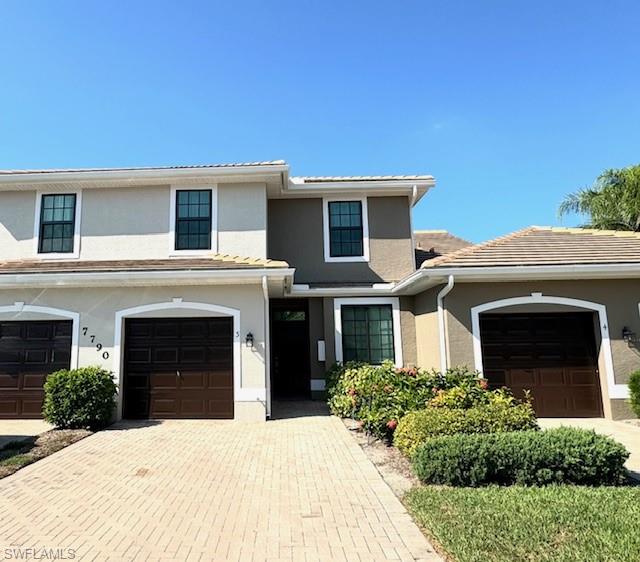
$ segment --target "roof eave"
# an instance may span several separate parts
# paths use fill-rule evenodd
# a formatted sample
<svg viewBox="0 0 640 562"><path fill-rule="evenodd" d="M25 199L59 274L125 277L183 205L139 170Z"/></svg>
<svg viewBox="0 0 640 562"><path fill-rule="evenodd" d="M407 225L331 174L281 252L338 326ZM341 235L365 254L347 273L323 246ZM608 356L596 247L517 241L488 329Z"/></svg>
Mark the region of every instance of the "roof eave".
<svg viewBox="0 0 640 562"><path fill-rule="evenodd" d="M285 164L261 165L164 169L110 170L82 171L67 171L59 172L12 174L0 175L0 190L30 188L48 185L76 185L80 184L84 187L95 186L116 182L125 186L131 184L160 184L184 181L230 178L255 178L261 176L278 179L284 177L284 181L288 182L289 167L286 163Z"/></svg>
<svg viewBox="0 0 640 562"><path fill-rule="evenodd" d="M453 275L457 282L503 282L529 280L570 280L593 279L630 278L640 278L640 263L625 263L621 264L582 264L548 265L495 266L489 267L450 267L422 268L407 276L396 284L394 293L413 295L445 282L448 277Z"/></svg>
<svg viewBox="0 0 640 562"><path fill-rule="evenodd" d="M295 268L267 267L263 268L239 269L166 270L65 272L27 273L0 273L0 289L21 288L80 287L143 286L166 286L236 284L259 283L264 276L275 281L280 281L288 286L292 284Z"/></svg>

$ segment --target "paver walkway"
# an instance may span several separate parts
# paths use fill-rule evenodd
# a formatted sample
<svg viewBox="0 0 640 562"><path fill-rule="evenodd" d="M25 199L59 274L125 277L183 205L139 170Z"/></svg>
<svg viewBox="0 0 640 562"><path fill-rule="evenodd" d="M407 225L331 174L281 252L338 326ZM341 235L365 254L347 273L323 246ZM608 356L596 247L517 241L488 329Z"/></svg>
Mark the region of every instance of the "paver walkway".
<svg viewBox="0 0 640 562"><path fill-rule="evenodd" d="M12 547L73 548L76 560L132 560L315 561L440 560L402 506L340 421L326 415L300 410L302 416L262 423L211 421L167 421L159 423L122 423L79 442L0 481L0 552Z"/></svg>
<svg viewBox="0 0 640 562"><path fill-rule="evenodd" d="M626 422L609 420L598 418L540 418L539 425L543 428L549 428L563 426L570 426L594 430L599 433L609 436L623 444L630 451L630 456L626 464L626 466L633 474L636 479L640 479L640 427Z"/></svg>

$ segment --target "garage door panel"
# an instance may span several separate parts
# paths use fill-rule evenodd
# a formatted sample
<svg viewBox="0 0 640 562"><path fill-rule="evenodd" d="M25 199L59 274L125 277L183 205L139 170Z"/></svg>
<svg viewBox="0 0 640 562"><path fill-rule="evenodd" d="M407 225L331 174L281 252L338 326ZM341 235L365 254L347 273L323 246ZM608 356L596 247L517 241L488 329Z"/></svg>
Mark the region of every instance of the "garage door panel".
<svg viewBox="0 0 640 562"><path fill-rule="evenodd" d="M592 313L537 313L528 315L490 314L480 316L483 363L485 375L492 386L510 386L518 396L526 389L530 390L536 412L540 417L602 416L602 409ZM523 331L528 325L528 332Z"/></svg>
<svg viewBox="0 0 640 562"><path fill-rule="evenodd" d="M157 347L152 350L152 363L166 363L177 364L179 361L179 351L177 347Z"/></svg>
<svg viewBox="0 0 640 562"><path fill-rule="evenodd" d="M4 392L12 390L19 390L21 381L18 374L0 373L0 391Z"/></svg>
<svg viewBox="0 0 640 562"><path fill-rule="evenodd" d="M528 385L534 385L536 382L536 375L535 371L528 369L512 369L509 373L509 375L506 379L505 384L512 386L525 387Z"/></svg>
<svg viewBox="0 0 640 562"><path fill-rule="evenodd" d="M566 374L565 369L561 368L546 368L537 370L538 376L537 384L541 386L550 387L563 387L569 383Z"/></svg>
<svg viewBox="0 0 640 562"><path fill-rule="evenodd" d="M46 379L46 374L42 373L25 373L22 377L22 389L26 391L38 391L43 388L44 383Z"/></svg>
<svg viewBox="0 0 640 562"><path fill-rule="evenodd" d="M71 343L72 321L10 321L0 323L0 418L14 418L18 417L33 418L41 417L42 404L44 397L43 385L48 374L61 369L69 369L71 359Z"/></svg>
<svg viewBox="0 0 640 562"><path fill-rule="evenodd" d="M0 417L7 418L13 418L18 417L20 412L18 399L11 399L5 396L4 398L0 400Z"/></svg>
<svg viewBox="0 0 640 562"><path fill-rule="evenodd" d="M129 319L125 325L125 366L124 397L125 417L176 418L233 418L233 356L232 319L228 317L217 318ZM141 383L132 381L132 377L138 377L145 372L149 382L149 389L141 389ZM143 393L147 399L147 411L143 413ZM136 386L129 387L130 382L135 382Z"/></svg>
<svg viewBox="0 0 640 562"><path fill-rule="evenodd" d="M168 372L155 372L150 375L150 386L151 390L176 390L178 387L178 377L176 371L170 371Z"/></svg>

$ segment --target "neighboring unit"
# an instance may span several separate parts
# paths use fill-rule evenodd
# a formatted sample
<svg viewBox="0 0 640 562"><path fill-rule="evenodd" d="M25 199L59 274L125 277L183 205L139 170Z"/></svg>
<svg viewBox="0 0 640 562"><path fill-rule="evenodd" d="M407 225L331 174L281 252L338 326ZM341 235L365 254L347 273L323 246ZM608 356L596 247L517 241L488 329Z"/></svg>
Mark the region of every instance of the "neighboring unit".
<svg viewBox="0 0 640 562"><path fill-rule="evenodd" d="M440 230L418 232L412 233L412 209L434 184L432 176L290 177L287 163L273 162L184 167L13 171L0 172L0 417L39 417L46 375L56 369L96 364L112 370L119 387L118 418L229 418L261 421L270 415L272 399L320 398L325 390L325 374L334 362L354 360L440 368L461 364L478 367L493 384L531 390L539 415L628 417L626 377L640 365L634 343L640 324L637 292L640 269L640 236L628 234L533 228L477 247Z"/></svg>

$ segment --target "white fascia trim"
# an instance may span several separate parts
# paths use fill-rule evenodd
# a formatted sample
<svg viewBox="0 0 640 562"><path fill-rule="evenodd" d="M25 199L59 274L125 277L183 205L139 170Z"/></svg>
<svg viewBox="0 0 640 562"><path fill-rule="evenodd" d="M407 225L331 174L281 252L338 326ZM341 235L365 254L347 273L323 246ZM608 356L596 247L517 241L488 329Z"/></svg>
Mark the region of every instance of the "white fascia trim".
<svg viewBox="0 0 640 562"><path fill-rule="evenodd" d="M317 296L347 296L352 295L356 296L381 295L391 295L395 285L392 283L378 283L368 287L353 287L349 286L345 287L316 287L312 288L306 284L292 284L290 291L284 296L293 297L297 297L306 296L310 297Z"/></svg>
<svg viewBox="0 0 640 562"><path fill-rule="evenodd" d="M454 275L458 281L510 281L523 279L530 280L553 280L591 278L608 278L619 277L623 275L630 277L640 276L640 263L638 264L596 264L562 265L490 267L440 268L435 269L431 268L420 269L409 275L397 283L394 292L414 289L416 285L423 281L433 281L433 285L437 284L450 275Z"/></svg>
<svg viewBox="0 0 640 562"><path fill-rule="evenodd" d="M200 256L218 252L218 189L217 184L209 184L200 185L172 185L170 191L170 195L169 236L169 255L174 257L183 256ZM177 210L177 191L190 191L192 190L207 190L211 191L211 248L200 250L176 250L176 233L175 233Z"/></svg>
<svg viewBox="0 0 640 562"><path fill-rule="evenodd" d="M54 317L68 319L72 319L72 339L70 363L70 368L74 369L78 367L79 348L80 320L80 313L68 310L37 305L29 305L22 302L16 302L11 305L4 305L0 306L0 314L5 313L30 313L39 316Z"/></svg>
<svg viewBox="0 0 640 562"><path fill-rule="evenodd" d="M400 314L400 303L398 297L365 297L363 298L338 298L334 299L335 348L335 354L336 362L343 363L342 328L342 323L341 310L343 305L358 305L362 306L371 305L383 305L387 304L392 306L392 313L394 337L394 345L395 365L399 368L403 366L402 340Z"/></svg>
<svg viewBox="0 0 640 562"><path fill-rule="evenodd" d="M213 304L196 302L184 302L178 299L167 302L163 302L139 306L120 310L115 313L113 360L114 378L118 387L122 390L124 369L123 356L124 319L144 314L148 316L148 312L158 312L157 317L162 317L163 310L180 309L187 311L184 316L188 316L188 311L193 310L206 311L219 315L231 316L233 320L233 368L234 390L234 402L255 401L264 401L266 397L266 388L242 388L241 339L241 318L239 309ZM118 392L118 398L117 415L118 419L122 419L122 392Z"/></svg>
<svg viewBox="0 0 640 562"><path fill-rule="evenodd" d="M263 276L276 280L280 279L284 280L293 278L294 269L277 269L220 270L183 270L149 271L121 271L40 273L0 274L0 288L76 287L99 286L103 287L114 286L151 286L164 285L169 286L185 284L199 284L208 285L220 283L260 283Z"/></svg>
<svg viewBox="0 0 640 562"><path fill-rule="evenodd" d="M551 304L571 306L596 311L598 315L601 337L601 350L606 371L605 375L608 389L608 398L613 399L623 399L629 397L628 385L615 383L614 371L607 315L606 306L595 302L572 298L542 295L541 293L533 293L528 296L516 297L497 300L477 305L471 308L472 331L475 368L482 374L483 368L482 351L480 325L480 314L495 309L518 305L535 304Z"/></svg>
<svg viewBox="0 0 640 562"><path fill-rule="evenodd" d="M324 252L324 261L327 263L345 263L368 262L370 258L369 245L369 223L368 214L367 197L323 197L323 230ZM339 201L361 201L363 240L363 256L332 257L330 254L330 236L329 213L329 203Z"/></svg>
<svg viewBox="0 0 640 562"><path fill-rule="evenodd" d="M46 189L36 191L36 197L33 240L34 244L34 256L39 259L46 260L79 259L80 255L81 233L82 203L82 190ZM76 200L74 222L74 239L73 252L65 253L39 253L39 248L40 226L42 207L42 201L43 195L54 195L52 194L76 195Z"/></svg>
<svg viewBox="0 0 640 562"><path fill-rule="evenodd" d="M145 182L151 184L165 183L170 184L175 181L196 178L246 176L264 175L269 176L284 174L288 176L289 167L286 163L281 165L211 167L172 169L105 170L74 172L25 173L0 175L0 189L4 188L8 189L25 186L25 188L40 184L66 184L71 185L77 182L84 182L95 183L97 187L102 182L122 182L123 188L129 181Z"/></svg>

